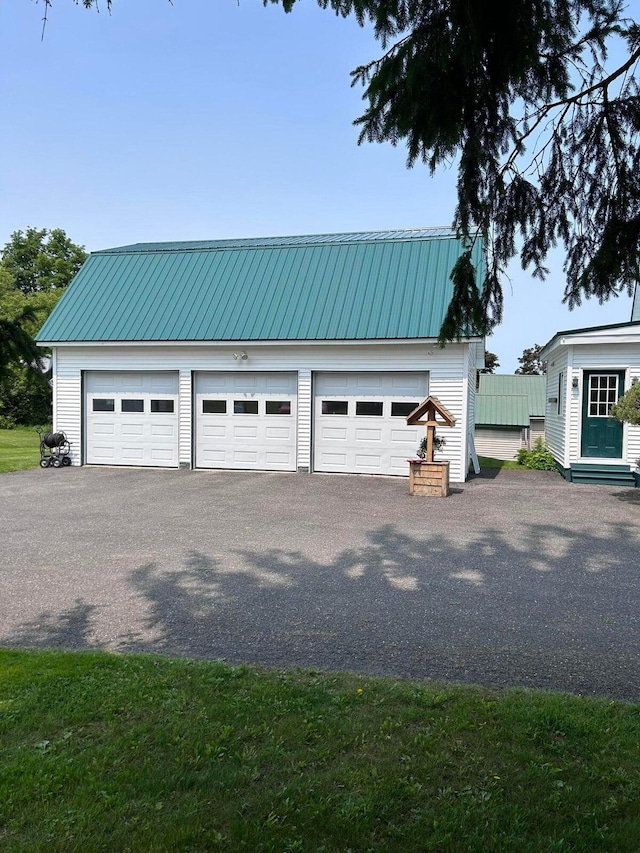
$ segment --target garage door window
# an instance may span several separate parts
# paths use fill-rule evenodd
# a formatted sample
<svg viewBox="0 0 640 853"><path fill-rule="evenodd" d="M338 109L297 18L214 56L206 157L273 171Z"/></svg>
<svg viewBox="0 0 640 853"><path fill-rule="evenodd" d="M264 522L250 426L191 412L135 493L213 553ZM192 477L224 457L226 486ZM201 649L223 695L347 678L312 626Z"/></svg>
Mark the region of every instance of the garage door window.
<svg viewBox="0 0 640 853"><path fill-rule="evenodd" d="M174 413L174 400L157 400L152 399L150 403L151 413Z"/></svg>
<svg viewBox="0 0 640 853"><path fill-rule="evenodd" d="M266 415L291 415L291 400L281 401L276 401L266 400Z"/></svg>
<svg viewBox="0 0 640 853"><path fill-rule="evenodd" d="M370 416L381 417L383 413L383 401L356 401L356 416Z"/></svg>
<svg viewBox="0 0 640 853"><path fill-rule="evenodd" d="M258 414L258 401L242 401L234 400L234 414Z"/></svg>
<svg viewBox="0 0 640 853"><path fill-rule="evenodd" d="M137 413L144 412L144 400L140 399L123 399L121 402L121 411L124 413Z"/></svg>
<svg viewBox="0 0 640 853"><path fill-rule="evenodd" d="M227 410L227 401L218 399L206 400L206 399L202 401L202 410L203 414L226 414Z"/></svg>
<svg viewBox="0 0 640 853"><path fill-rule="evenodd" d="M417 402L392 402L391 407L391 417L401 417L405 418L420 404Z"/></svg>
<svg viewBox="0 0 640 853"><path fill-rule="evenodd" d="M348 402L344 401L322 400L322 415L342 415L346 416L348 413Z"/></svg>
<svg viewBox="0 0 640 853"><path fill-rule="evenodd" d="M106 398L94 398L92 404L92 411L95 412L111 412L111 413L115 411L114 400L113 398L108 399Z"/></svg>

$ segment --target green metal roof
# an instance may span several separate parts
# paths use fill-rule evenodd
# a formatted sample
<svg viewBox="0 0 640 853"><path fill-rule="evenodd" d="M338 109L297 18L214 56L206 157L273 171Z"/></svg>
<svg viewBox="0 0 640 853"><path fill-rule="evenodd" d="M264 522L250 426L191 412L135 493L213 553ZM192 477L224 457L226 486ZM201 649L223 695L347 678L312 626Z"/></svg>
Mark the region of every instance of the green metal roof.
<svg viewBox="0 0 640 853"><path fill-rule="evenodd" d="M92 253L38 334L38 342L111 341L210 341L355 340L437 338L452 293L451 270L462 250L460 241L447 229L425 230L131 245ZM484 272L482 247L477 243L472 251L479 282Z"/></svg>
<svg viewBox="0 0 640 853"><path fill-rule="evenodd" d="M528 396L488 394L479 394L476 398L476 413L475 422L476 426L502 426L525 427L530 425Z"/></svg>
<svg viewBox="0 0 640 853"><path fill-rule="evenodd" d="M546 376L513 374L481 374L478 392L478 397L482 395L503 395L524 396L528 401L528 417L544 417L546 409Z"/></svg>

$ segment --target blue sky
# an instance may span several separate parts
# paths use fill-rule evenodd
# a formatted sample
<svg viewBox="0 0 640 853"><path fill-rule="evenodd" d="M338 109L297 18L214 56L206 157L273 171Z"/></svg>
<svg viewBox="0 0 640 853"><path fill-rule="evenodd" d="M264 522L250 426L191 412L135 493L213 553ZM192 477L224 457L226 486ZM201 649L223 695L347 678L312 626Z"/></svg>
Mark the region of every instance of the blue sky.
<svg viewBox="0 0 640 853"><path fill-rule="evenodd" d="M0 243L5 243L12 231L30 226L64 229L71 238L91 250L140 241L206 239L438 226L451 224L455 202L455 172L446 170L431 178L424 166L406 170L404 149L385 145L357 144L358 131L351 122L362 112L361 89L350 87L350 69L380 54L371 32L303 0L289 16L278 6L265 7L257 0L139 0L114 3L113 13L86 11L69 0L54 0L44 38L40 41L43 0L7 0L0 13L0 87L3 154L0 163ZM553 276L542 284L514 265L505 286L505 319L487 345L500 356L500 372L513 372L524 347L546 342L557 330L629 320L632 300L623 296L603 306L591 301L571 313L561 304L563 285L560 255L553 258Z"/></svg>

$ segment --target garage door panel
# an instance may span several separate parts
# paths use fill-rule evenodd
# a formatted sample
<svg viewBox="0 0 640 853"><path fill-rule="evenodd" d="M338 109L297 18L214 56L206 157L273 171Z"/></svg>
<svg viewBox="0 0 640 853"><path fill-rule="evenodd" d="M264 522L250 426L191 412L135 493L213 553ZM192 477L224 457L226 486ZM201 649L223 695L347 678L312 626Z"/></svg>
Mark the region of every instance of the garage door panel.
<svg viewBox="0 0 640 853"><path fill-rule="evenodd" d="M260 470L296 470L296 422L297 374L290 372L248 372L243 371L230 374L197 373L195 379L196 467L245 468Z"/></svg>
<svg viewBox="0 0 640 853"><path fill-rule="evenodd" d="M368 443L373 442L378 442L382 441L382 431L378 429L356 428L356 441Z"/></svg>
<svg viewBox="0 0 640 853"><path fill-rule="evenodd" d="M86 461L90 464L133 465L169 467L178 467L177 421L178 377L176 372L160 372L92 371L85 374ZM158 401L158 394L164 395L162 401Z"/></svg>
<svg viewBox="0 0 640 853"><path fill-rule="evenodd" d="M428 373L390 372L370 372L318 373L314 377L314 470L353 473L375 473L408 476L407 458L415 455L420 439L420 430L415 427L407 427L405 417L428 395Z"/></svg>
<svg viewBox="0 0 640 853"><path fill-rule="evenodd" d="M253 427L243 426L234 426L233 432L234 438L242 439L246 439L257 440L258 436L258 430L257 426Z"/></svg>

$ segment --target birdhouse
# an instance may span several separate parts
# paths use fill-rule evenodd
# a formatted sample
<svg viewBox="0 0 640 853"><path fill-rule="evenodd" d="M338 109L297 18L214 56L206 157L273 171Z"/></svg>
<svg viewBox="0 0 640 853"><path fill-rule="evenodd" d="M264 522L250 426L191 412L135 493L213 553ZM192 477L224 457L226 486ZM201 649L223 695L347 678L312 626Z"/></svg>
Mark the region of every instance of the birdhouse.
<svg viewBox="0 0 640 853"><path fill-rule="evenodd" d="M446 426L450 427L454 426L456 422L454 417L435 396L429 396L406 417L407 425L426 425L427 443L426 462L434 462L434 439L436 427L441 426Z"/></svg>
<svg viewBox="0 0 640 853"><path fill-rule="evenodd" d="M426 425L426 458L422 460L409 460L410 466L409 490L412 495L424 495L445 497L449 495L449 461L434 462L434 447L436 426L447 426L451 427L455 425L455 419L436 397L429 396L406 417L407 425Z"/></svg>

